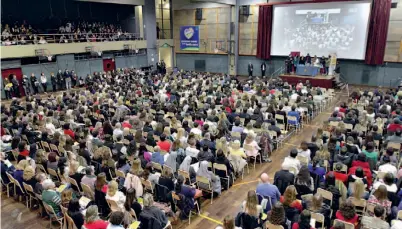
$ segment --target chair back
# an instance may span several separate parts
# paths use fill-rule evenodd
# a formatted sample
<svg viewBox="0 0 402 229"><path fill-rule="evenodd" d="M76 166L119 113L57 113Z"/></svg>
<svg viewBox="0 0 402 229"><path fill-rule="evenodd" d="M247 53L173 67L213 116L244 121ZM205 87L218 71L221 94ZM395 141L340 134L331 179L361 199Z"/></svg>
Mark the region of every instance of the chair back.
<svg viewBox="0 0 402 229"><path fill-rule="evenodd" d="M29 185L24 182L23 181L23 186L25 190L30 195L34 193L34 191L31 185Z"/></svg>
<svg viewBox="0 0 402 229"><path fill-rule="evenodd" d="M196 176L196 180L197 186L200 190L209 191L207 192L212 192L212 188L210 183L207 177L201 176Z"/></svg>
<svg viewBox="0 0 402 229"><path fill-rule="evenodd" d="M267 229L284 229L284 227L280 225L275 225L271 223L268 221L267 222L265 225Z"/></svg>
<svg viewBox="0 0 402 229"><path fill-rule="evenodd" d="M321 223L321 227L324 228L325 228L325 218L323 214L319 213L317 213L311 212L311 219L312 219L316 220L314 221L317 222ZM316 225L315 228L317 228Z"/></svg>
<svg viewBox="0 0 402 229"><path fill-rule="evenodd" d="M402 220L402 210L400 210L399 212L398 210L397 216L397 220Z"/></svg>
<svg viewBox="0 0 402 229"><path fill-rule="evenodd" d="M155 162L151 162L153 168L159 171L162 171L162 165L158 163Z"/></svg>
<svg viewBox="0 0 402 229"><path fill-rule="evenodd" d="M227 167L225 164L221 164L215 163L213 165L214 172L216 175L216 170L223 171L225 174L225 176L228 176Z"/></svg>
<svg viewBox="0 0 402 229"><path fill-rule="evenodd" d="M355 228L353 224L351 223L347 223L349 222L342 221L338 219L335 219L334 222L334 226L336 223L340 223L345 225L345 229L353 229Z"/></svg>
<svg viewBox="0 0 402 229"><path fill-rule="evenodd" d="M333 194L329 191L325 190L321 188L318 188L317 191L317 193L321 194L324 200L325 199L330 201L330 207L332 207L333 198Z"/></svg>
<svg viewBox="0 0 402 229"><path fill-rule="evenodd" d="M175 174L173 172L173 169L170 167L166 165L163 165L162 169L162 173L165 171L167 171L167 173L171 174Z"/></svg>
<svg viewBox="0 0 402 229"><path fill-rule="evenodd" d="M308 165L309 161L309 158L307 157L301 156L297 156L296 159L299 160L302 165Z"/></svg>
<svg viewBox="0 0 402 229"><path fill-rule="evenodd" d="M48 205L47 203L43 202L44 207L47 214L52 217L56 216L56 214L52 206Z"/></svg>
<svg viewBox="0 0 402 229"><path fill-rule="evenodd" d="M51 150L51 149L48 143L44 141L41 141L42 148L47 152L50 152Z"/></svg>
<svg viewBox="0 0 402 229"><path fill-rule="evenodd" d="M388 148L392 148L396 151L399 151L401 148L401 143L393 142L388 142L387 147Z"/></svg>
<svg viewBox="0 0 402 229"><path fill-rule="evenodd" d="M138 219L136 214L134 210L131 208L129 214L130 212L130 214L134 219L135 220L137 221Z"/></svg>
<svg viewBox="0 0 402 229"><path fill-rule="evenodd" d="M334 167L335 169L336 165L340 164L342 166L342 170L341 168L340 172L345 173L347 173L348 169L348 168L345 164L338 162L339 163L334 163L333 167Z"/></svg>
<svg viewBox="0 0 402 229"><path fill-rule="evenodd" d="M247 151L253 151L254 149L254 147L252 145L248 144L244 144L243 147L244 150Z"/></svg>
<svg viewBox="0 0 402 229"><path fill-rule="evenodd" d="M377 179L383 179L386 174L386 172L382 172L380 170L377 174Z"/></svg>
<svg viewBox="0 0 402 229"><path fill-rule="evenodd" d="M49 144L51 151L57 153L59 156L59 151L57 146L54 144Z"/></svg>
<svg viewBox="0 0 402 229"><path fill-rule="evenodd" d="M85 196L92 200L94 200L94 192L88 185L81 182L81 186L84 194Z"/></svg>
<svg viewBox="0 0 402 229"><path fill-rule="evenodd" d="M110 199L106 199L107 204L108 202L109 208L110 208L112 212L118 211L122 211L121 210L116 202L116 201Z"/></svg>
<svg viewBox="0 0 402 229"><path fill-rule="evenodd" d="M189 183L191 183L191 179L189 173L186 171L182 170L178 170L178 174L183 176L186 180L188 180Z"/></svg>
<svg viewBox="0 0 402 229"><path fill-rule="evenodd" d="M67 214L65 216L67 223L67 228L65 229L77 229L77 228L72 218Z"/></svg>
<svg viewBox="0 0 402 229"><path fill-rule="evenodd" d="M50 168L48 168L48 174L52 176L53 177L55 177L59 182L60 180L60 179L57 173L54 169Z"/></svg>
<svg viewBox="0 0 402 229"><path fill-rule="evenodd" d="M72 177L67 177L67 181L72 185L76 187L79 193L80 192L81 193L82 192L80 188L75 179L71 178Z"/></svg>
<svg viewBox="0 0 402 229"><path fill-rule="evenodd" d="M373 216L374 214L374 209L377 204L372 203L368 202L366 204L366 210L365 215L368 216ZM386 213L386 212L387 211L383 212Z"/></svg>
<svg viewBox="0 0 402 229"><path fill-rule="evenodd" d="M117 170L116 171L116 176L119 178L125 179L125 175L123 171Z"/></svg>
<svg viewBox="0 0 402 229"><path fill-rule="evenodd" d="M141 182L144 187L145 190L149 191L153 194L154 192L153 187L150 181L146 180L142 178L141 177Z"/></svg>
<svg viewBox="0 0 402 229"><path fill-rule="evenodd" d="M297 123L298 121L296 116L288 116L288 120L287 118L289 124L289 121L293 121L293 122Z"/></svg>
<svg viewBox="0 0 402 229"><path fill-rule="evenodd" d="M48 175L48 171L46 171L46 170L42 164L36 164L36 166L39 170L47 175Z"/></svg>
<svg viewBox="0 0 402 229"><path fill-rule="evenodd" d="M366 202L368 202L364 199L362 199L352 198L354 197L350 198L352 202L355 206L355 210L356 212L359 216L363 216L366 211Z"/></svg>

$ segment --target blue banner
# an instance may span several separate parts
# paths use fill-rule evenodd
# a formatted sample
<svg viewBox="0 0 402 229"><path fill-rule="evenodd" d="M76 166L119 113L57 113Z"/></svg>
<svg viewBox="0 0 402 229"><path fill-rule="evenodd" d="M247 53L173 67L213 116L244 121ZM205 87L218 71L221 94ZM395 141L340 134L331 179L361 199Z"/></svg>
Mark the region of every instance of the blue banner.
<svg viewBox="0 0 402 229"><path fill-rule="evenodd" d="M199 32L199 26L181 26L180 29L180 49L182 50L193 51L197 51L200 49Z"/></svg>

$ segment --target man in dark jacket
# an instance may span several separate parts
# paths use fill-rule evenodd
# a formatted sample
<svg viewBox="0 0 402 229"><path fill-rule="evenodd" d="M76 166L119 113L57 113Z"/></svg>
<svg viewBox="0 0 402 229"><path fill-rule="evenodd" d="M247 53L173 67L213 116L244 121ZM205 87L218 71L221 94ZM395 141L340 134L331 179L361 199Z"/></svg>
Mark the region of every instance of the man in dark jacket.
<svg viewBox="0 0 402 229"><path fill-rule="evenodd" d="M289 170L288 166L286 164L282 164L282 170L279 171L275 173L274 180L274 186L275 184L278 188L281 194L283 194L288 186L294 184L294 178L295 180L294 174L292 174Z"/></svg>
<svg viewBox="0 0 402 229"><path fill-rule="evenodd" d="M55 75L53 74L55 73L51 73L50 77L51 79L51 81L53 92L56 92L57 90L57 79Z"/></svg>
<svg viewBox="0 0 402 229"><path fill-rule="evenodd" d="M348 151L347 147L345 146L343 146L339 154L335 155L334 160L335 163L339 163L337 162L347 165L349 168L351 165L351 163L353 159L353 155L351 155Z"/></svg>
<svg viewBox="0 0 402 229"><path fill-rule="evenodd" d="M57 81L59 88L59 89L63 90L65 87L65 83L63 74L60 69L59 71L58 69L57 77Z"/></svg>

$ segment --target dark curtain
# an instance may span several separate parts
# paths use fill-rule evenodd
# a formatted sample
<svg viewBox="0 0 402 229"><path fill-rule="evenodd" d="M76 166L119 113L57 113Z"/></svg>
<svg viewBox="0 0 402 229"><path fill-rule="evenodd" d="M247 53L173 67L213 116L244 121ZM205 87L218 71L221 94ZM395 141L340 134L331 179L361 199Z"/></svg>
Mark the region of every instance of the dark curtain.
<svg viewBox="0 0 402 229"><path fill-rule="evenodd" d="M372 7L370 21L369 32L367 42L367 46L365 59L365 63L373 65L379 65L383 64L384 60L385 49L387 36L388 26L390 15L391 4L391 0L375 0Z"/></svg>
<svg viewBox="0 0 402 229"><path fill-rule="evenodd" d="M270 53L271 51L271 40L272 30L273 10L273 6L271 5L264 5L259 7L258 31L257 40L257 58L264 59L270 59L271 55Z"/></svg>

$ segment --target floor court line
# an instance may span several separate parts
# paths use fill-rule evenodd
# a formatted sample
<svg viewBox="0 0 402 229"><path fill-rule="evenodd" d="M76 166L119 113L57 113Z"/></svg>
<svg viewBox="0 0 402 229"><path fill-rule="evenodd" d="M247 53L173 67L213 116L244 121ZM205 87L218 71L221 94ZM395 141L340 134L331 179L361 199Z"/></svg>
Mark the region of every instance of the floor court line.
<svg viewBox="0 0 402 229"><path fill-rule="evenodd" d="M222 222L206 216L201 214L199 214L199 216L212 222L216 223L220 225L224 225L223 224Z"/></svg>
<svg viewBox="0 0 402 229"><path fill-rule="evenodd" d="M255 180L253 181L243 182L236 184L232 185L232 187L243 185L251 183L257 182L260 180Z"/></svg>

